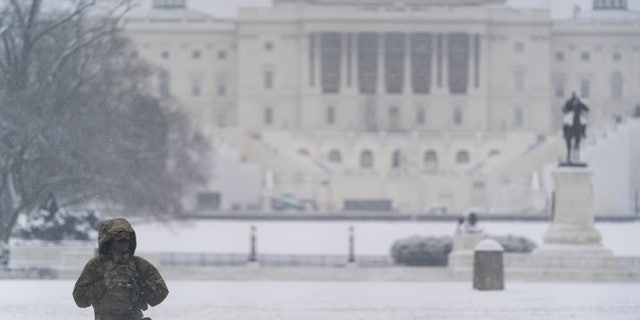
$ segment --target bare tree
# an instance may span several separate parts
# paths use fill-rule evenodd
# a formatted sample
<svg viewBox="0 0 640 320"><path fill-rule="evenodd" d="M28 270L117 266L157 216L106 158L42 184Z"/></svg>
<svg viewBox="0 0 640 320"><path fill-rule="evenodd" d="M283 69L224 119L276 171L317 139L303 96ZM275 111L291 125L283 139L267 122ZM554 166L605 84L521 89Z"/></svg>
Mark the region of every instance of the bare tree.
<svg viewBox="0 0 640 320"><path fill-rule="evenodd" d="M46 8L41 0L0 0L0 143L0 247L6 244L19 215L37 208L52 194L61 206L84 204L112 204L120 208L155 213L175 213L180 211L180 202L186 182L193 184L204 182L203 161L209 148L204 138L192 130L187 119L164 101L157 100L147 90L152 68L131 56L128 41L121 37L122 17L131 9L131 0L56 0L56 7Z"/></svg>

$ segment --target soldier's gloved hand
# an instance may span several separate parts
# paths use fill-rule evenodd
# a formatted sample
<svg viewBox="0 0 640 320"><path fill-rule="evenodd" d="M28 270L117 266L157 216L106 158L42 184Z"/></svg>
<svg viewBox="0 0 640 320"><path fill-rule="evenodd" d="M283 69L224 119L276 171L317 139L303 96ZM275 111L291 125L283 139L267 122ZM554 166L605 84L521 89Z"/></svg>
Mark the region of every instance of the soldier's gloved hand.
<svg viewBox="0 0 640 320"><path fill-rule="evenodd" d="M155 290L151 282L147 281L145 281L143 289L144 291L145 296L148 298L153 296Z"/></svg>

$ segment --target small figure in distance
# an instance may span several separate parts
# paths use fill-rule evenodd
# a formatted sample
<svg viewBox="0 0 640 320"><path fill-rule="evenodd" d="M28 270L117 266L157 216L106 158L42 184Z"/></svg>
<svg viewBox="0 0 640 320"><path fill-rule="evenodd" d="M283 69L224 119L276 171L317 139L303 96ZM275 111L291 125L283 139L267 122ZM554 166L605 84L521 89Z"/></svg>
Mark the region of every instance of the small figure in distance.
<svg viewBox="0 0 640 320"><path fill-rule="evenodd" d="M466 233L465 228L465 220L464 216L461 216L457 218L457 223L455 231L455 234L456 236Z"/></svg>
<svg viewBox="0 0 640 320"><path fill-rule="evenodd" d="M465 233L472 234L479 234L483 232L483 229L478 227L477 224L479 219L477 214L473 212L468 213L467 222L465 225Z"/></svg>

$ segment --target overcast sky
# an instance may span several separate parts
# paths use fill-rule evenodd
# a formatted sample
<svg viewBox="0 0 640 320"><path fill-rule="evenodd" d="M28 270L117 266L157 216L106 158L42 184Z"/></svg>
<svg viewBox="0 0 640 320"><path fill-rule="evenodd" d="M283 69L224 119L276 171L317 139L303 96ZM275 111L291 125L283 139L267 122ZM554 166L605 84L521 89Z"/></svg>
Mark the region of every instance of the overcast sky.
<svg viewBox="0 0 640 320"><path fill-rule="evenodd" d="M271 0L187 0L189 8L206 12L217 17L234 17L237 12L237 8L243 6L267 6L271 5ZM570 17L574 5L579 5L584 10L590 10L592 6L592 0L508 0L508 4L515 7L550 7L553 18L559 18ZM630 10L640 11L640 0L628 0ZM144 0L147 6L152 0Z"/></svg>

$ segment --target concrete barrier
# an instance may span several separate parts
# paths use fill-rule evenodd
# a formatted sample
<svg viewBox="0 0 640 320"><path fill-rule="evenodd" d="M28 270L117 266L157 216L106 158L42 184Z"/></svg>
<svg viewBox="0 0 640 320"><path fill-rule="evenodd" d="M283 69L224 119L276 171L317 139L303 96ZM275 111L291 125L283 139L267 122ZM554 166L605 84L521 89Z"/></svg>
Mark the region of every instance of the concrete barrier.
<svg viewBox="0 0 640 320"><path fill-rule="evenodd" d="M484 239L475 247L474 254L473 281L473 288L479 290L504 290L504 268L503 257L504 249L498 242L492 239Z"/></svg>

